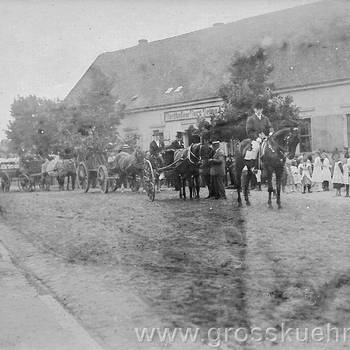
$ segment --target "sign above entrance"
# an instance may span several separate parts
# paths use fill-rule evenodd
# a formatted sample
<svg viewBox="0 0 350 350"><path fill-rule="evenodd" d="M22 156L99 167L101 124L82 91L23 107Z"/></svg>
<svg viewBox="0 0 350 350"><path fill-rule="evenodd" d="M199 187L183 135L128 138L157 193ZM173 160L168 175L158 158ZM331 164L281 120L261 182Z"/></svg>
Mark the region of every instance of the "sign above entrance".
<svg viewBox="0 0 350 350"><path fill-rule="evenodd" d="M194 119L210 117L210 116L215 115L219 113L221 108L220 106L215 106L213 107L199 108L174 111L164 112L164 118L165 122L178 121L183 120Z"/></svg>

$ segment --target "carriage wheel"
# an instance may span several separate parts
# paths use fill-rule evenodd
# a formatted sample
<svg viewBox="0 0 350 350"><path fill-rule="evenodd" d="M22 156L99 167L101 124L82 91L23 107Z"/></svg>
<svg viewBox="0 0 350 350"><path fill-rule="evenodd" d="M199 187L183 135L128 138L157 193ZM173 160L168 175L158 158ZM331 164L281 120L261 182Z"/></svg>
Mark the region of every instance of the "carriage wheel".
<svg viewBox="0 0 350 350"><path fill-rule="evenodd" d="M89 173L87 168L84 162L80 162L77 168L77 173L78 185L81 190L85 192L88 192L90 185L89 177Z"/></svg>
<svg viewBox="0 0 350 350"><path fill-rule="evenodd" d="M108 171L106 166L102 165L100 165L97 172L97 181L102 192L107 193L108 193Z"/></svg>
<svg viewBox="0 0 350 350"><path fill-rule="evenodd" d="M1 185L3 192L9 192L10 188L11 180L9 175L5 172L1 173L0 176L1 180L2 178Z"/></svg>
<svg viewBox="0 0 350 350"><path fill-rule="evenodd" d="M20 191L28 191L28 192L32 190L32 183L30 177L26 174L20 174L18 178L18 186Z"/></svg>
<svg viewBox="0 0 350 350"><path fill-rule="evenodd" d="M144 188L148 196L151 201L154 201L155 197L155 177L153 168L151 163L149 160L145 159L144 166L144 174L143 172L144 180Z"/></svg>

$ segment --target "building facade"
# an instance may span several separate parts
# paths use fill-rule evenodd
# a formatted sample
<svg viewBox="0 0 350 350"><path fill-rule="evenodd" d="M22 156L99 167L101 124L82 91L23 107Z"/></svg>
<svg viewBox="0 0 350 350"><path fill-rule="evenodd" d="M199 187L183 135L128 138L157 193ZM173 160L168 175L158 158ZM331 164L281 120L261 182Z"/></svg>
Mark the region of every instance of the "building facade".
<svg viewBox="0 0 350 350"><path fill-rule="evenodd" d="M79 101L79 97L96 86L96 81L103 79L111 80L113 87L110 92L118 102L126 106L126 114L120 127L120 136L137 135L142 148L147 149L154 132L158 131L166 141L174 139L177 131L184 132L197 124L198 118L205 118L209 120L212 114L218 113L223 103L219 97L219 90L223 83L227 82L229 75L228 68L235 54L249 54L261 47L265 49L269 61L274 68L270 78L278 94L293 96L294 102L300 109L303 120L301 131L302 137L300 151L310 151L320 149L332 152L336 147L340 150L350 144L350 33L350 2L346 0L328 0L263 15L213 27L167 39L148 43L146 39L140 40L137 46L100 55L68 95L66 100L75 103Z"/></svg>

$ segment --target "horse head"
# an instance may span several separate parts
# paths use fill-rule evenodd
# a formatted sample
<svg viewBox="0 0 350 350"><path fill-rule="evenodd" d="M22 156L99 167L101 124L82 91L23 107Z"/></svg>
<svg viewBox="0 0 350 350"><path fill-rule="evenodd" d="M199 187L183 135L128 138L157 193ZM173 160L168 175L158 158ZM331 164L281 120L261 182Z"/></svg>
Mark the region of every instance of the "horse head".
<svg viewBox="0 0 350 350"><path fill-rule="evenodd" d="M297 146L300 141L299 129L298 127L293 125L294 126L288 126L284 127L276 132L271 136L271 140L277 145L277 148L285 154L294 157L296 149Z"/></svg>

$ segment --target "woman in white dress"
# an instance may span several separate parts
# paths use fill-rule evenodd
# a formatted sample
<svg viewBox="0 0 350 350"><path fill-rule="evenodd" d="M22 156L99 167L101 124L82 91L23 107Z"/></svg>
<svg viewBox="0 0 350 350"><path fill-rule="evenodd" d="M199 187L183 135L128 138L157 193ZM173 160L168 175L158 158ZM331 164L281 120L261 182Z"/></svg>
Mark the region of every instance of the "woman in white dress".
<svg viewBox="0 0 350 350"><path fill-rule="evenodd" d="M322 165L321 169L322 173L322 177L323 187L324 191L329 191L329 185L331 181L331 170L330 172L331 167L330 162L326 153L323 153L322 156Z"/></svg>
<svg viewBox="0 0 350 350"><path fill-rule="evenodd" d="M322 164L319 152L315 152L315 157L313 170L312 177L312 181L314 188L315 186L315 191L317 191L318 192L322 190L322 184L323 180L322 175Z"/></svg>

